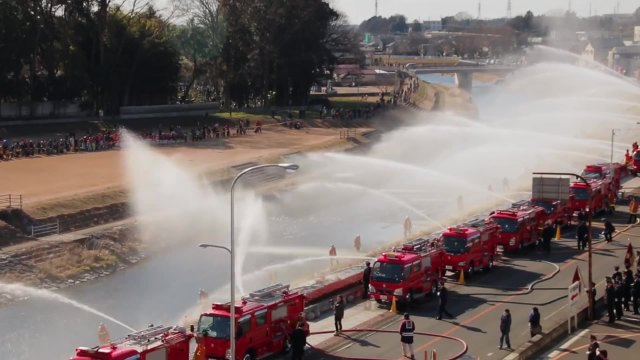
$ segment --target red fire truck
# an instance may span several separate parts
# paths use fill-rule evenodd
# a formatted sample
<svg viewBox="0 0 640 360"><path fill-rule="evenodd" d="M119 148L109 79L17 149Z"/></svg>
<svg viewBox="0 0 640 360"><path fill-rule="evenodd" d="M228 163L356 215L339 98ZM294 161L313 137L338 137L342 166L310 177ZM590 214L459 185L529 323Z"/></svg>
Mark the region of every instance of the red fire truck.
<svg viewBox="0 0 640 360"><path fill-rule="evenodd" d="M463 271L469 275L473 275L477 270L482 269L489 270L493 267L494 262L498 255L499 226L492 222L481 219L474 219L459 226L450 228L442 234L442 242L444 251L442 275L447 271L459 272Z"/></svg>
<svg viewBox="0 0 640 360"><path fill-rule="evenodd" d="M189 347L192 334L187 333L185 329L175 327L153 326L147 329L135 332L122 339L116 340L107 345L90 348L80 347L76 349L76 355L70 360L189 360Z"/></svg>
<svg viewBox="0 0 640 360"><path fill-rule="evenodd" d="M553 224L557 224L561 226L569 223L572 216L573 211L571 210L570 201L568 200L537 199L532 199L529 205L543 208L544 212L541 216L540 223L543 224L549 222Z"/></svg>
<svg viewBox="0 0 640 360"><path fill-rule="evenodd" d="M491 221L500 226L500 238L498 243L502 245L505 251L518 251L523 250L525 246L535 245L538 238L538 230L543 224L545 210L526 201L513 203L512 208L504 210L498 210L490 216Z"/></svg>
<svg viewBox="0 0 640 360"><path fill-rule="evenodd" d="M276 284L250 293L249 296L243 297L241 305L236 305L235 311L237 332L236 339L236 360L250 360L288 351L290 347L289 336L296 327L298 317L304 310L304 294L289 290L289 285ZM230 320L230 303L224 304L214 303L210 312L201 314L197 325L196 334L199 350L204 352L204 358L209 360L218 359L228 359L230 344L229 340Z"/></svg>
<svg viewBox="0 0 640 360"><path fill-rule="evenodd" d="M588 182L589 186L583 182L573 182L570 187L571 197L570 204L571 202L571 208L573 212L577 212L581 210L586 211L590 211L594 214L605 208L605 203L608 192L609 182L600 180L592 180Z"/></svg>
<svg viewBox="0 0 640 360"><path fill-rule="evenodd" d="M441 264L442 251L439 247L436 237L426 239L422 238L404 244L400 250L381 254L373 266L369 289L370 296L375 299L378 303L391 302L394 297L398 303L408 303L434 293L437 289Z"/></svg>

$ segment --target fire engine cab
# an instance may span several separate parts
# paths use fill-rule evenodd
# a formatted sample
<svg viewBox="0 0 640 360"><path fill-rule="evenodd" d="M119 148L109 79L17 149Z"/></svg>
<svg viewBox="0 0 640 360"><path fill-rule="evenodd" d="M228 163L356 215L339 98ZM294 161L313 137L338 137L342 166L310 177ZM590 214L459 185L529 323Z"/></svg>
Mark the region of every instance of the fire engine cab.
<svg viewBox="0 0 640 360"><path fill-rule="evenodd" d="M189 347L190 341L193 335L187 333L185 329L174 327L152 326L147 329L142 330L128 335L122 339L116 340L107 345L100 346L92 348L80 347L76 349L76 355L70 360L189 360Z"/></svg>
<svg viewBox="0 0 640 360"><path fill-rule="evenodd" d="M273 354L289 351L290 347L289 337L297 325L298 317L304 310L304 294L289 290L289 285L276 284L263 289L252 292L247 296L242 298L242 304L235 307L236 325L236 360L250 360L264 357ZM196 338L198 345L198 351L204 352L204 359L228 359L230 346L230 303L224 304L214 303L210 312L201 314L197 325Z"/></svg>
<svg viewBox="0 0 640 360"><path fill-rule="evenodd" d="M538 239L538 229L542 226L545 212L543 208L533 205L527 201L515 202L510 209L502 210L498 210L490 216L491 221L500 226L500 231L499 242L503 247L505 251L516 251L523 250L525 246L535 245Z"/></svg>
<svg viewBox="0 0 640 360"><path fill-rule="evenodd" d="M499 236L499 226L492 222L481 219L474 219L459 226L450 228L442 234L442 242L444 251L442 275L444 275L447 270L455 272L465 272L472 276L479 269L489 270L493 267L495 259L498 255L497 248Z"/></svg>
<svg viewBox="0 0 640 360"><path fill-rule="evenodd" d="M608 194L608 187L609 185L608 181L596 180L589 180L588 185L583 182L573 182L570 187L571 196L571 208L573 212L577 212L581 210L586 211L590 211L594 214L605 208L605 201Z"/></svg>
<svg viewBox="0 0 640 360"><path fill-rule="evenodd" d="M400 250L381 254L373 265L369 288L369 295L379 303L390 302L395 298L398 303L408 303L434 293L437 289L437 285L441 263L442 250L440 249L436 238L422 238L403 244Z"/></svg>
<svg viewBox="0 0 640 360"><path fill-rule="evenodd" d="M620 163L615 163L611 164L607 163L599 163L601 164L587 165L582 172L581 176L588 180L607 180L611 179L612 186L611 190L616 191L620 188L621 181L629 172L628 168L624 165Z"/></svg>

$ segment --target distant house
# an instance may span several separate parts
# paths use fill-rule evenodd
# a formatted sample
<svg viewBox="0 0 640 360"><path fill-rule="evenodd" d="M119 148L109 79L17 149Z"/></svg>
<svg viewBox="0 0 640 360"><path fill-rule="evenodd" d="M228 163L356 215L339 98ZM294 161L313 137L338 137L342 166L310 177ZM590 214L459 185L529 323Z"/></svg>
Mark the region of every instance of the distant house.
<svg viewBox="0 0 640 360"><path fill-rule="evenodd" d="M624 47L624 43L620 37L605 37L599 38L595 37L589 39L584 49L581 54L583 59L587 61L594 61L608 66L609 58L609 52L616 47Z"/></svg>
<svg viewBox="0 0 640 360"><path fill-rule="evenodd" d="M443 29L443 25L441 20L432 20L434 21L428 20L430 21L423 21L422 25L423 31L427 32L442 31Z"/></svg>

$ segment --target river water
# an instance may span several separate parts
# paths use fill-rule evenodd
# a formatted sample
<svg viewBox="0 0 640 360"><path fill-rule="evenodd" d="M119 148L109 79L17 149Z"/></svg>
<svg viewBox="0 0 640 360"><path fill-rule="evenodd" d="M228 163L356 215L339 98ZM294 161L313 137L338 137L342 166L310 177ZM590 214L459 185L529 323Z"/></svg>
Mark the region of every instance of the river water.
<svg viewBox="0 0 640 360"><path fill-rule="evenodd" d="M385 182L363 177L356 183L371 184L369 188L360 189L352 185L343 187L338 180L326 186L310 187L307 191L315 206L310 210L302 204L292 211L282 212L290 204L285 196L278 196L266 201L269 226L264 231L270 240L267 252L249 253L243 270L245 274L261 269L265 266L294 260L327 255L331 243L337 246L339 255L357 255L352 247L354 237L359 234L363 240L363 250L375 249L388 242L402 237L404 216L411 215L414 229L431 225L427 218L436 216L447 204L455 209L455 200L459 192L444 194L413 191L431 187L424 180L439 175L435 173L422 174L420 168L397 164L376 177L392 177L391 170L402 175L390 182L395 188L380 188ZM187 309L195 305L200 287L210 291L227 285L229 263L226 254L209 249L202 250L193 243L188 242L160 250L132 268L114 274L88 283L61 290L64 295L93 307L135 328L141 328L150 323L172 325L181 322ZM94 346L97 342L96 330L101 319L91 314L81 312L67 305L36 299L30 299L0 308L0 358L11 360L50 359L64 359L72 356L75 346ZM311 274L327 267L329 260L316 260L282 268L274 274L263 273L246 279L245 286L249 291L268 283L272 276L283 282L294 280L302 274ZM481 114L493 109L491 92L497 86L475 82L472 94ZM453 78L448 76L429 75L423 77L426 81L453 85ZM124 336L127 331L114 324L105 322L113 337ZM434 150L431 154L434 159L434 170L450 158L441 156ZM483 192L471 187L464 200L474 204L473 194ZM380 168L384 162L364 160L365 167ZM425 157L421 153L413 151L405 156ZM351 162L353 158L343 159L339 155L333 160ZM462 163L468 164L465 153L460 153ZM224 243L224 239L214 239L218 235L212 234L214 242ZM481 179L484 190L489 180ZM465 170L458 165L453 172ZM399 191L411 188L413 193ZM484 171L474 171L474 176ZM414 186L402 186L405 182ZM409 207L402 201L410 201Z"/></svg>

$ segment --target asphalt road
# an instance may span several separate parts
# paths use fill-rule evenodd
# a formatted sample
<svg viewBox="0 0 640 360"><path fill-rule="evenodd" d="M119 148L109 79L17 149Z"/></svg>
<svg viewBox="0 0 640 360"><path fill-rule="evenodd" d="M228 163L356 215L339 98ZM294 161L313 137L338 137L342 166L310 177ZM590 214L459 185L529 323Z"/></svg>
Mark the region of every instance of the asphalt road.
<svg viewBox="0 0 640 360"><path fill-rule="evenodd" d="M489 273L476 275L471 279L466 279L466 285L457 284L456 279L450 278L447 286L450 291L448 310L455 315L456 319L435 320L438 302L430 301L406 310L415 322L418 331L450 336L460 338L468 344L468 353L475 359L501 359L508 355L508 351L498 349L500 315L507 307L511 311L513 320L511 334L512 347L517 348L529 340L528 315L534 305L539 308L542 316L543 332L567 318L568 314L567 288L571 283L576 267L580 269L586 287L588 273L587 252L576 250L575 231L567 228L563 233L563 239L552 242L552 253L548 255L534 249L522 254L507 257ZM306 357L312 359L335 359L344 358L377 359L402 359L398 334L360 332L346 334L338 342L335 338L319 346L335 356L316 353ZM631 241L635 249L640 249L640 227L635 227L617 235L612 243L607 244L600 240L601 229L597 228L605 215L594 218L593 269L593 280L597 285L597 295L604 294L604 277L612 274L614 266L622 264L627 245ZM437 350L438 359L449 359L462 350L463 346L458 342L431 336L416 336L414 346L416 358L423 359L425 351ZM626 230L627 206L618 206L617 212L611 219L618 231ZM401 316L396 315L384 323L372 324L371 329L398 330ZM586 304L587 298L584 292L580 296L580 304ZM538 281L530 292L526 290L531 284Z"/></svg>

